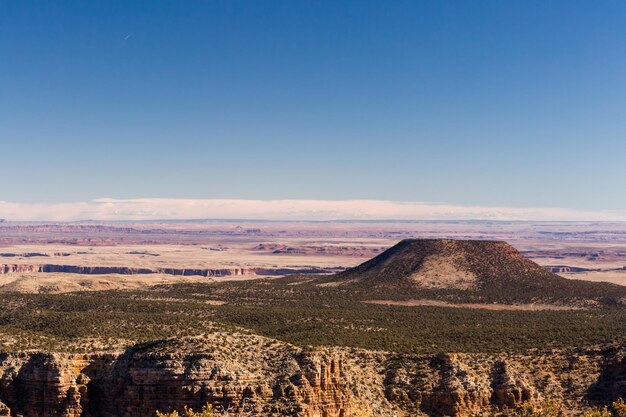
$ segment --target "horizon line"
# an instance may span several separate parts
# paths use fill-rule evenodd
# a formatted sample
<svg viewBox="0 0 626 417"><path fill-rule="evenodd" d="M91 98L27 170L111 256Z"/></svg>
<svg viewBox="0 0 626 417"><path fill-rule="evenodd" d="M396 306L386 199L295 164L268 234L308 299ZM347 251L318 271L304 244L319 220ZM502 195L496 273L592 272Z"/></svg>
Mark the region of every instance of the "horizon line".
<svg viewBox="0 0 626 417"><path fill-rule="evenodd" d="M15 222L24 221L58 222L99 221L178 221L204 219L274 221L333 221L337 222L356 221L494 221L622 222L626 220L626 211L579 210L564 208L518 207L466 205L412 201L370 200L307 200L303 199L279 200L145 198L124 199L100 198L95 200L60 203L25 203L0 201L0 218Z"/></svg>
<svg viewBox="0 0 626 417"><path fill-rule="evenodd" d="M353 224L362 223L530 223L534 224L541 223L626 223L626 220L595 220L591 219L571 220L518 220L496 219L475 219L471 218L463 219L459 218L441 219L336 219L323 220L305 219L300 220L296 219L288 219L232 218L191 218L161 219L157 218L151 219L127 219L123 218L111 220L85 219L71 220L51 220L47 219L33 220L13 220L4 218L0 218L0 225L25 224L77 224L94 223L98 224L117 223L221 223L337 223L349 223Z"/></svg>

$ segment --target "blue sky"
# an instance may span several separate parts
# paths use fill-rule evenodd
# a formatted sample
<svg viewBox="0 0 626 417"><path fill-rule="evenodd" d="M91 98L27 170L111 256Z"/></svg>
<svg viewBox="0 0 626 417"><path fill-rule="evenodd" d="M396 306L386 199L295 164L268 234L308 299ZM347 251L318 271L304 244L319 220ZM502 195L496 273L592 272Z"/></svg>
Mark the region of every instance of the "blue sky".
<svg viewBox="0 0 626 417"><path fill-rule="evenodd" d="M109 198L361 199L442 202L458 205L529 207L560 207L583 210L620 210L626 206L626 15L626 2L618 1L230 1L135 1L103 2L65 1L0 1L0 200L25 203L54 203Z"/></svg>

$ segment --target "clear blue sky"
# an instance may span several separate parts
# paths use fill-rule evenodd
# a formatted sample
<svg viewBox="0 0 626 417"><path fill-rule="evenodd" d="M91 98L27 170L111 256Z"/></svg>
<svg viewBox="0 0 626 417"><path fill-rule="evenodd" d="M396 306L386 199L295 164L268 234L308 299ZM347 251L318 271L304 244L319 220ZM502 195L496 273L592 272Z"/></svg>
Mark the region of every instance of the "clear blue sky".
<svg viewBox="0 0 626 417"><path fill-rule="evenodd" d="M0 200L24 202L76 201L107 197L384 199L445 202L459 204L565 207L583 209L618 209L626 207L626 2L622 1L249 1L6 1L0 1Z"/></svg>

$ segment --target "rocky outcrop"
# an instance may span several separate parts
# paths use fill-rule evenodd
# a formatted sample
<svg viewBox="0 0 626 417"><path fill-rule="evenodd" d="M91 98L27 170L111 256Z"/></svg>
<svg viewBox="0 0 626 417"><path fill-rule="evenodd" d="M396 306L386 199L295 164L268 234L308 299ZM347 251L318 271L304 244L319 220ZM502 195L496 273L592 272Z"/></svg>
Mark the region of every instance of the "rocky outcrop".
<svg viewBox="0 0 626 417"><path fill-rule="evenodd" d="M343 365L341 357L325 354L309 354L301 354L297 359L297 361L301 370L292 381L296 387L294 391L301 393L305 405L299 410L307 415L336 416L345 417L352 415L351 393L349 389L349 378Z"/></svg>
<svg viewBox="0 0 626 417"><path fill-rule="evenodd" d="M81 392L85 393L85 379L76 373L76 369L88 365L93 358L78 356L57 355L39 353L27 355L19 355L15 356L3 354L0 358L0 368L2 375L0 382L0 399L5 405L6 410L12 410L10 415L39 416L53 416L76 417L80 416L84 405L81 401Z"/></svg>
<svg viewBox="0 0 626 417"><path fill-rule="evenodd" d="M621 349L605 351L592 349L588 351L548 352L524 355L443 354L435 356L389 355L384 365L386 372L384 381L385 395L391 406L397 405L409 415L450 416L461 417L496 411L502 411L518 408L524 403L539 404L546 398L560 401L575 411L581 411L590 404L606 404L626 394L626 367L619 358Z"/></svg>
<svg viewBox="0 0 626 417"><path fill-rule="evenodd" d="M392 365L386 380L387 389L386 393L390 401L402 403L403 407L415 411L421 411L430 415L445 416L455 416L472 414L499 405L493 400L494 392L490 375L478 372L472 369L455 355L446 355L442 354L432 358L414 357L404 357L392 358L396 365Z"/></svg>
<svg viewBox="0 0 626 417"><path fill-rule="evenodd" d="M493 367L491 388L492 392L491 399L491 403L500 409L513 409L518 407L525 402L531 402L536 397L536 393L521 373L508 364L505 360L497 360Z"/></svg>
<svg viewBox="0 0 626 417"><path fill-rule="evenodd" d="M277 344L278 351L269 351L256 355L260 346L271 346L274 341L254 336L240 336L246 343L240 344L227 334L214 335L212 344L205 339L187 339L180 341L169 341L140 345L118 355L4 354L0 360L0 415L35 417L59 416L70 417L88 416L109 417L153 417L156 411L181 410L185 406L199 409L207 403L219 411L238 412L255 412L261 415L289 415L307 417L346 417L351 415L351 393L340 355L320 352L302 352L285 344ZM230 351L241 347L250 351L246 354ZM217 340L225 344L216 345Z"/></svg>
<svg viewBox="0 0 626 417"><path fill-rule="evenodd" d="M9 417L11 416L11 412L9 408L4 403L0 402L0 417Z"/></svg>
<svg viewBox="0 0 626 417"><path fill-rule="evenodd" d="M614 355L608 355L603 364L601 372L597 380L590 389L588 393L588 397L592 402L596 402L604 404L609 404L619 398L626 398L626 353L619 351Z"/></svg>
<svg viewBox="0 0 626 417"><path fill-rule="evenodd" d="M434 360L439 372L438 381L434 387L421 392L421 402L420 407L424 410L436 415L452 416L472 414L489 407L492 393L486 381L453 356L449 355L442 355Z"/></svg>
<svg viewBox="0 0 626 417"><path fill-rule="evenodd" d="M601 350L535 353L531 355L442 354L434 356L420 356L335 348L306 351L285 343L249 334L215 333L207 336L142 344L116 354L94 354L90 355L30 353L0 355L0 416L46 417L50 416L81 417L154 417L156 410L166 411L181 410L185 405L197 409L208 403L221 413L267 416L332 417L371 416L465 416L517 408L525 402L538 403L546 397L557 399L580 411L588 404L604 404L626 395L626 370L624 350L620 348Z"/></svg>

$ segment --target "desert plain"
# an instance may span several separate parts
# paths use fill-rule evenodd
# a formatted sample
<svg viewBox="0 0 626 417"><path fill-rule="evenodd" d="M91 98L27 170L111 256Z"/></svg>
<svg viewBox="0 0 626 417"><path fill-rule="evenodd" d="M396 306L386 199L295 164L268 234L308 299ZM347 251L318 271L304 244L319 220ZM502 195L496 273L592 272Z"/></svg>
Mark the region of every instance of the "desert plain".
<svg viewBox="0 0 626 417"><path fill-rule="evenodd" d="M43 292L135 288L167 283L186 282L201 282L208 276L218 280L241 280L301 273L327 274L350 268L381 253L403 238L437 238L503 240L520 250L525 256L566 278L610 282L626 286L626 224L594 222L496 222L464 221L448 222L271 222L235 221L169 221L165 222L71 223L0 223L0 273L14 271L0 275L0 291Z"/></svg>

